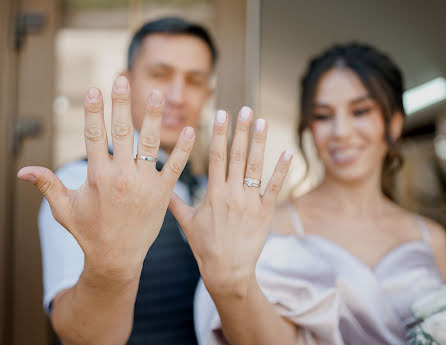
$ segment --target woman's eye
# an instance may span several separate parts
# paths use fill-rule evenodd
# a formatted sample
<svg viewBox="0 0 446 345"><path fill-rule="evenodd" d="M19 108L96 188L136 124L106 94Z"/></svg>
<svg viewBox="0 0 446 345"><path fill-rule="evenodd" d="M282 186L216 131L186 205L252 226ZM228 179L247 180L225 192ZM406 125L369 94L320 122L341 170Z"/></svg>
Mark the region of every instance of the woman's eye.
<svg viewBox="0 0 446 345"><path fill-rule="evenodd" d="M320 114L315 114L313 115L313 119L316 121L325 121L330 119L331 117L331 116L327 114L323 114L319 113Z"/></svg>
<svg viewBox="0 0 446 345"><path fill-rule="evenodd" d="M354 116L358 116L357 117L365 115L369 113L370 112L370 108L359 108L361 109L357 109L353 111Z"/></svg>

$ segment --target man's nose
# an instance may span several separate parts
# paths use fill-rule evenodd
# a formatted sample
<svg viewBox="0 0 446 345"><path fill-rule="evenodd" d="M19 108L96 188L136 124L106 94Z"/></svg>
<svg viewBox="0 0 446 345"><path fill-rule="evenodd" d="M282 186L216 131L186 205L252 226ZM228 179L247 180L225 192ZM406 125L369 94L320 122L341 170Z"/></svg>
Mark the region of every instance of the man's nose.
<svg viewBox="0 0 446 345"><path fill-rule="evenodd" d="M167 90L166 96L166 100L172 105L180 106L184 103L185 97L185 83L184 79L180 76L175 76L172 80Z"/></svg>

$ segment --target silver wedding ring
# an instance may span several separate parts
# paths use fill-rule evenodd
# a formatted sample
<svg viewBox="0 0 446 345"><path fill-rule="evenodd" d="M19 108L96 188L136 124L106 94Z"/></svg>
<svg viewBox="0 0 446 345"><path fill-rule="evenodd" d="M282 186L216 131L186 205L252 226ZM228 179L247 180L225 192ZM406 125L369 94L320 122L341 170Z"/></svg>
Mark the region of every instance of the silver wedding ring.
<svg viewBox="0 0 446 345"><path fill-rule="evenodd" d="M244 179L244 184L250 187L260 187L261 183L259 180L254 179L246 177Z"/></svg>
<svg viewBox="0 0 446 345"><path fill-rule="evenodd" d="M135 159L138 159L147 161L152 162L156 162L157 160L157 158L156 157L146 156L140 154L136 154L135 157Z"/></svg>

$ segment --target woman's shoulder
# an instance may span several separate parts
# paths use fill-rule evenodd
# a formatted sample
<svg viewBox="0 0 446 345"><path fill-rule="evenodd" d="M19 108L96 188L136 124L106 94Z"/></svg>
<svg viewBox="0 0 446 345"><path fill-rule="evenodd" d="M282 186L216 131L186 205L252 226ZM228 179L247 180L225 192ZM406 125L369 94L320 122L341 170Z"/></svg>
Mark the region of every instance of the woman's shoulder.
<svg viewBox="0 0 446 345"><path fill-rule="evenodd" d="M290 200L282 203L277 206L273 215L271 229L273 233L284 235L297 235L292 219L293 206Z"/></svg>
<svg viewBox="0 0 446 345"><path fill-rule="evenodd" d="M280 204L276 207L272 222L272 231L284 235L290 235L294 234L298 236L302 235L303 229L298 229L299 227L303 227L302 222L302 216L300 215L305 215L310 210L315 207L311 207L313 200L312 194L311 192L302 196L296 197L288 200Z"/></svg>

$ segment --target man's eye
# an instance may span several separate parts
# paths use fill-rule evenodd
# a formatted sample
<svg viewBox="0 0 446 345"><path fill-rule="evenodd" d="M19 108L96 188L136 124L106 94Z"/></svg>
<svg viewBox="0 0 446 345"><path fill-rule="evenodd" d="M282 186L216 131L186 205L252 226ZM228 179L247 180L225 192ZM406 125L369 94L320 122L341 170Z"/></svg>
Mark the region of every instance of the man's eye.
<svg viewBox="0 0 446 345"><path fill-rule="evenodd" d="M187 81L190 85L197 86L201 86L205 84L205 80L203 78L197 77L191 77L187 79Z"/></svg>
<svg viewBox="0 0 446 345"><path fill-rule="evenodd" d="M361 116L366 115L370 112L370 108L359 108L361 109L357 109L353 111L354 116L358 116L357 117Z"/></svg>
<svg viewBox="0 0 446 345"><path fill-rule="evenodd" d="M150 72L150 76L154 78L163 78L167 76L169 74L165 71L158 70L156 71L152 71Z"/></svg>

